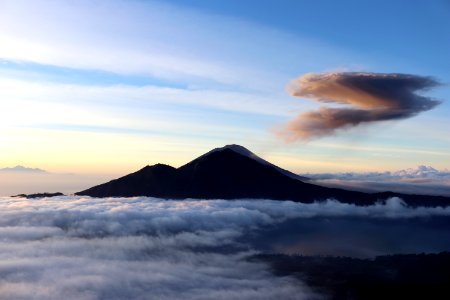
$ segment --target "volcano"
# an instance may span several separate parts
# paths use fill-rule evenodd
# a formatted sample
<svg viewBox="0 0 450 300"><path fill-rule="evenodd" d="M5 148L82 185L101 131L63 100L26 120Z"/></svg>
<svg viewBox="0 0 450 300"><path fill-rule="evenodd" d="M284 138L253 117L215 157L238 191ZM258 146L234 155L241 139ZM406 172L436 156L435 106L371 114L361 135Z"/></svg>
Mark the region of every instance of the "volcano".
<svg viewBox="0 0 450 300"><path fill-rule="evenodd" d="M240 145L228 145L220 148L216 148L186 164L178 168L162 164L147 166L138 171L106 183L95 186L75 194L96 197L125 197L144 196L174 199L196 198L203 199L259 199L288 200L307 203L329 199L334 199L342 202L360 205L369 205L381 200L391 197L400 197L408 204L414 206L447 206L450 202L449 197L414 195L387 192L379 193L364 193L335 188L329 188L308 183L308 178L299 176L270 163Z"/></svg>

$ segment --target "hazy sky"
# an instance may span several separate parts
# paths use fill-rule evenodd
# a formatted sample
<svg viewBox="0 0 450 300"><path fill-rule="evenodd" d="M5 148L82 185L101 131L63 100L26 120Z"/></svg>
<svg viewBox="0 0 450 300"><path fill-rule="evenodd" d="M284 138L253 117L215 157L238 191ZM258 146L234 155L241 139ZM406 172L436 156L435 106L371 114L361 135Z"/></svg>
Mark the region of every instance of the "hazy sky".
<svg viewBox="0 0 450 300"><path fill-rule="evenodd" d="M448 1L240 1L236 0L218 1L128 1L108 0L88 1L0 0L0 168L18 165L44 169L56 173L124 174L157 162L179 166L212 148L232 143L241 144L268 160L295 172L320 172L378 170L393 170L428 164L440 169L450 167L450 104L445 100L450 99L450 5ZM342 72L363 72L402 73L433 77L443 85L428 91L425 95L442 101L441 105L409 119L383 122L341 131L315 140L286 143L273 132L303 112L318 109L322 104L291 96L285 91L288 83L305 73Z"/></svg>

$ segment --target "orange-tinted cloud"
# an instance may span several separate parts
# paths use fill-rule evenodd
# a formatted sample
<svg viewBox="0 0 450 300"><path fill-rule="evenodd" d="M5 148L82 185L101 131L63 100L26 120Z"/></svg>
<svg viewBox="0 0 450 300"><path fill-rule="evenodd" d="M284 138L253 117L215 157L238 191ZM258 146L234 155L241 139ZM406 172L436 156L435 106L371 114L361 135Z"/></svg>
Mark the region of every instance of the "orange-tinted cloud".
<svg viewBox="0 0 450 300"><path fill-rule="evenodd" d="M412 117L421 112L432 109L441 102L417 94L417 92L437 86L438 82L430 77L405 74L392 74L344 72L342 73L306 74L291 82L287 88L289 93L293 96L312 99L324 103L333 103L351 106L350 108L338 108L322 107L318 110L304 113L288 123L283 129L278 132L281 137L287 141L294 141L304 139L310 139L334 134L336 130L356 126L361 124L382 121L403 119Z"/></svg>

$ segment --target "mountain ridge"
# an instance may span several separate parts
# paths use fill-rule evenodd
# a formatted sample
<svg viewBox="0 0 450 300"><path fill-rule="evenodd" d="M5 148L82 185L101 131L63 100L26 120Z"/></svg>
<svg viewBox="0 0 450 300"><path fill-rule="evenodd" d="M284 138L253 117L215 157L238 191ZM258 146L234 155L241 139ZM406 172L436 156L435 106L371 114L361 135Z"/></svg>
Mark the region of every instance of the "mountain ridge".
<svg viewBox="0 0 450 300"><path fill-rule="evenodd" d="M278 170L280 172L294 179L303 180L309 180L309 178L305 176L302 176L281 168L263 159L246 148L240 145L234 144L229 144L222 147L215 148L197 158L200 158L204 156L206 156L214 152L221 151L228 149L232 150L244 156L246 156L255 160L263 164L271 166Z"/></svg>
<svg viewBox="0 0 450 300"><path fill-rule="evenodd" d="M196 198L205 199L261 199L288 200L307 203L329 199L335 199L342 202L360 205L369 205L389 197L400 197L408 204L414 206L423 205L427 206L450 205L450 198L437 196L425 196L402 194L389 192L375 193L366 193L326 187L316 185L293 178L281 171L282 169L261 159L255 158L253 153L240 145L228 145L224 147L214 149L178 168L162 164L147 166L135 172L77 193L75 194L96 197L124 197L145 196L176 199Z"/></svg>

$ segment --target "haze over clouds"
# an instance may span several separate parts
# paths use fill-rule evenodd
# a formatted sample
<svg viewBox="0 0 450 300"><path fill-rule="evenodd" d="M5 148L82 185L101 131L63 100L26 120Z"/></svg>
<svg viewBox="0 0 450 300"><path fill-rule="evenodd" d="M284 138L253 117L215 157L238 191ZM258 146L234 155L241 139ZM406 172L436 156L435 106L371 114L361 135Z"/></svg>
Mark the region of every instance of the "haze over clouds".
<svg viewBox="0 0 450 300"><path fill-rule="evenodd" d="M303 113L289 123L279 133L281 137L290 142L298 140L316 138L334 134L336 130L352 127L362 124L383 121L406 119L436 107L440 102L431 98L419 95L416 93L438 86L438 82L434 78L408 74L398 74L344 72L340 73L306 74L290 83L287 89L292 96L311 99L323 103L343 104L352 107L348 108L321 107L320 110Z"/></svg>
<svg viewBox="0 0 450 300"><path fill-rule="evenodd" d="M26 170L16 171L0 171L0 196L10 196L24 193L27 194L47 192L62 192L67 194L74 193L92 186L93 183L100 183L114 178L114 175L106 174L69 174L59 173L26 171Z"/></svg>
<svg viewBox="0 0 450 300"><path fill-rule="evenodd" d="M18 165L14 167L12 167L0 168L0 173L8 172L18 173L16 172L23 173L46 173L46 171L38 168L30 168L19 165Z"/></svg>
<svg viewBox="0 0 450 300"><path fill-rule="evenodd" d="M309 289L298 281L288 277L275 277L264 264L249 262L245 259L255 252L248 242L248 236L262 228L297 218L360 216L378 219L407 219L425 216L450 216L450 208L408 208L398 199L391 199L385 204L362 207L330 201L322 203L306 204L265 200L238 200L234 201L214 200L193 200L175 201L152 198L111 198L97 199L86 197L59 197L28 200L30 199L2 197L0 201L0 294L7 299L59 299L63 294L66 299L141 299L151 297L162 299L272 299L312 299L316 297Z"/></svg>

